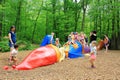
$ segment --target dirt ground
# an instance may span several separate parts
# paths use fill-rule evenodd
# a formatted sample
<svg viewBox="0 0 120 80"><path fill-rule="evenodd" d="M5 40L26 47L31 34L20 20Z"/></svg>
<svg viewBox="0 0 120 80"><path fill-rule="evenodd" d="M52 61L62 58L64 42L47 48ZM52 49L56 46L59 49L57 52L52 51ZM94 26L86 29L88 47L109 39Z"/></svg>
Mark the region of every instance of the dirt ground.
<svg viewBox="0 0 120 80"><path fill-rule="evenodd" d="M79 58L75 59L66 59L62 62L47 66L36 68L32 70L22 71L13 70L9 70L7 71L3 69L3 66L8 65L8 59L9 53L0 53L0 80L120 80L120 51L111 50L107 53L103 53L105 52L103 50L98 52L96 63L96 68L94 69L90 68L90 63L89 65L88 57ZM21 51L23 52L19 52L18 57L20 63L25 57L27 55L31 52L29 51Z"/></svg>

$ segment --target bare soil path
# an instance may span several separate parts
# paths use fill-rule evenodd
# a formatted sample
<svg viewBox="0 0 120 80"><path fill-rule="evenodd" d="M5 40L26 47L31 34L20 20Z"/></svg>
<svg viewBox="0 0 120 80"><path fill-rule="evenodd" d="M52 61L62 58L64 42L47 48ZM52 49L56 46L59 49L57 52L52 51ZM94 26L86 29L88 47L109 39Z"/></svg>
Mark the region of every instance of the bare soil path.
<svg viewBox="0 0 120 80"><path fill-rule="evenodd" d="M96 67L95 69L91 69L90 66L88 59L88 57L73 59L66 59L62 62L53 64L53 65L46 66L37 68L32 70L22 71L10 70L12 71L7 71L3 69L3 66L8 65L8 60L9 53L0 53L0 80L120 80L120 51L111 50L107 53L103 53L105 52L103 50L98 52L96 63ZM18 55L19 62L20 62L32 51L20 51Z"/></svg>

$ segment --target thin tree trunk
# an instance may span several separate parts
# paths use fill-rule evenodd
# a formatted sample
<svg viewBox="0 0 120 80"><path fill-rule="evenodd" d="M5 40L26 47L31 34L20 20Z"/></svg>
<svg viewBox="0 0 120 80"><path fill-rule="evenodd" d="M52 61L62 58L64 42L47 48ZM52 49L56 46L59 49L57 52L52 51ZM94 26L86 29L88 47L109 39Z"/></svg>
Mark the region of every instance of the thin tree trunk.
<svg viewBox="0 0 120 80"><path fill-rule="evenodd" d="M53 19L53 30L56 35L57 35L56 26L57 28L56 23L56 0L52 0L52 5L53 11L52 9Z"/></svg>
<svg viewBox="0 0 120 80"><path fill-rule="evenodd" d="M2 38L2 18L0 17L1 18L0 23L0 41Z"/></svg>
<svg viewBox="0 0 120 80"><path fill-rule="evenodd" d="M3 10L3 22L2 27L3 25L2 32L2 36L5 36L6 35L6 31L4 30L6 30L5 23L5 19L6 21L5 16L5 10ZM3 7L5 7L5 0L3 0Z"/></svg>
<svg viewBox="0 0 120 80"><path fill-rule="evenodd" d="M111 42L112 49L116 49L116 43L117 45L116 41L116 37L115 26L115 15L114 10L115 6L114 5L113 6L114 2L113 0L110 1L112 5L112 41L111 39L112 44Z"/></svg>
<svg viewBox="0 0 120 80"><path fill-rule="evenodd" d="M34 41L34 37L37 25L37 21L39 17L40 13L42 9L43 4L43 0L42 1L42 2L39 10L37 16L35 20L34 27L32 35L32 39L31 40L33 44Z"/></svg>
<svg viewBox="0 0 120 80"><path fill-rule="evenodd" d="M107 31L108 35L109 34L110 26L110 22L108 18L108 20Z"/></svg>
<svg viewBox="0 0 120 80"><path fill-rule="evenodd" d="M83 0L83 13L82 24L81 29L83 32L85 25L85 16L86 18L85 14L86 16L86 11L88 3L89 0Z"/></svg>
<svg viewBox="0 0 120 80"><path fill-rule="evenodd" d="M120 44L119 36L120 36L119 34L120 30L119 31L120 23L119 25L120 20L119 22L120 18L119 17L120 13L119 15L119 10L117 10L118 9L120 8L117 6L116 7L116 21L117 28L117 32L116 36L117 34L116 39L117 37L116 42L117 40L116 45L117 49L120 49L118 44ZM120 3L118 2L120 1L116 0L116 3Z"/></svg>
<svg viewBox="0 0 120 80"><path fill-rule="evenodd" d="M67 13L67 8L68 10L67 4L67 0L64 0L64 13L65 17L64 28L64 32L67 32L68 22L65 22L68 20ZM66 41L67 37L66 33L65 35L64 33L64 41Z"/></svg>
<svg viewBox="0 0 120 80"><path fill-rule="evenodd" d="M78 8L77 4L77 0L75 0L75 30L74 28L75 32L77 29L78 23L77 25L78 21L78 17L77 14L78 10L77 6Z"/></svg>
<svg viewBox="0 0 120 80"><path fill-rule="evenodd" d="M3 15L3 9L1 13L0 11L0 41L2 38L2 27ZM3 1L1 0L0 2L0 6L1 4L3 8Z"/></svg>
<svg viewBox="0 0 120 80"><path fill-rule="evenodd" d="M96 30L97 32L98 22L97 24L98 19L96 15L95 18L94 26L94 30Z"/></svg>
<svg viewBox="0 0 120 80"><path fill-rule="evenodd" d="M48 33L48 28L49 30L48 25L48 11L46 11L46 36Z"/></svg>
<svg viewBox="0 0 120 80"><path fill-rule="evenodd" d="M99 20L98 24L99 22L100 32L100 37L102 33L102 24L101 15L101 11L99 11L100 15L99 14L99 18L98 22ZM98 27L97 30L95 31L98 31Z"/></svg>
<svg viewBox="0 0 120 80"><path fill-rule="evenodd" d="M16 31L20 31L20 18L22 5L22 0L20 0L18 3L17 11L18 9L17 14L15 23L16 29Z"/></svg>
<svg viewBox="0 0 120 80"><path fill-rule="evenodd" d="M24 36L27 37L26 33L27 35L26 30L27 32L27 11L25 7L25 13L24 11L25 18L24 16L25 22L24 26L25 24L24 29ZM26 5L27 5L27 4L26 3Z"/></svg>
<svg viewBox="0 0 120 80"><path fill-rule="evenodd" d="M83 0L83 4L82 2L83 7L83 11L82 24L81 29L83 32L84 28L85 16L86 8L84 7L85 5L85 1Z"/></svg>
<svg viewBox="0 0 120 80"><path fill-rule="evenodd" d="M82 6L83 5L79 6L79 4L82 4L82 0L78 3L77 0L75 0L75 10L74 8L75 12L74 10L75 14L75 21L74 19L75 23L75 26L74 31L77 31L78 23L78 21L79 19ZM79 8L78 9L78 7L79 7Z"/></svg>

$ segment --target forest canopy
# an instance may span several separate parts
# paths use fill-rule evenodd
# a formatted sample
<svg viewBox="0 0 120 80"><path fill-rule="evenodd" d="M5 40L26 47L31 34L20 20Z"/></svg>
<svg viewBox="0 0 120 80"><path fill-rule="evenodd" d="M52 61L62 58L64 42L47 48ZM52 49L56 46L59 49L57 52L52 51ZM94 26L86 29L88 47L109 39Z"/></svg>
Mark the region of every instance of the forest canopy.
<svg viewBox="0 0 120 80"><path fill-rule="evenodd" d="M8 32L10 28L10 26L15 25L16 27L17 40L29 41L29 42L33 43L40 44L43 38L46 34L51 34L49 33L53 32L55 33L55 37L59 37L61 42L65 42L66 41L66 37L72 32L79 32L83 31L89 38L89 33L94 30L97 31L98 40L102 39L103 35L106 34L107 34L110 39L111 45L111 49L120 49L120 0L0 0L0 40L1 40L6 36L8 36Z"/></svg>

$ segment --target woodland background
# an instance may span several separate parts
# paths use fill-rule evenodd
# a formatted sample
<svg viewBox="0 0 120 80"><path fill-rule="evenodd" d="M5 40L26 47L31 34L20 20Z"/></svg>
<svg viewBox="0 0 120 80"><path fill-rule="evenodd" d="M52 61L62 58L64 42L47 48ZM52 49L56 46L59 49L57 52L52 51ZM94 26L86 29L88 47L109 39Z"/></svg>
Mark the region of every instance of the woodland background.
<svg viewBox="0 0 120 80"><path fill-rule="evenodd" d="M51 32L55 32L55 37L59 37L62 44L63 43L65 42L67 37L70 33L75 31L79 32L83 31L88 37L89 39L89 33L94 30L96 30L97 31L98 41L103 38L103 34L107 34L110 39L110 49L116 49L116 50L120 49L120 0L0 0L0 51L7 51L9 50L8 43L8 39L5 38L5 36L8 36L8 33L11 25L15 25L16 27L17 40L18 44L23 44L22 50L23 49L33 49L33 44L40 44L43 38L46 34L50 34Z"/></svg>

